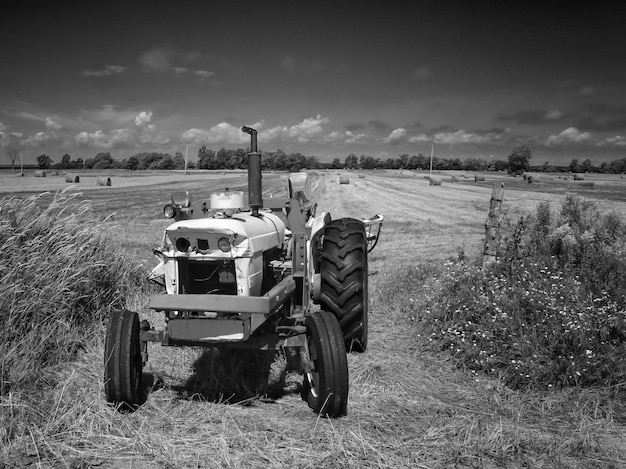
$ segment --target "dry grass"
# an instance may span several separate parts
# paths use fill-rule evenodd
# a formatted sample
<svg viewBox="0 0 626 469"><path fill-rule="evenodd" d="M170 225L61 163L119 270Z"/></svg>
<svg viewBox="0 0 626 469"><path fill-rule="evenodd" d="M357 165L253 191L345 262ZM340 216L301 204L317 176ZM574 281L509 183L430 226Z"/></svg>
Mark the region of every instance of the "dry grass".
<svg viewBox="0 0 626 469"><path fill-rule="evenodd" d="M442 468L451 467L538 467L555 468L626 467L626 423L620 401L607 390L518 393L507 389L497 380L491 380L458 370L450 356L429 352L422 347L420 332L410 315L407 281L416 281L407 271L419 267L424 284L436 280L438 262L463 250L472 255L480 249L491 188L468 181L431 191L426 180L377 171L348 185L337 185L335 176L321 173L312 184L319 207L337 218L344 216L367 217L379 212L386 216L380 243L370 258L370 345L367 353L350 355L350 397L347 417L335 420L318 419L299 398L299 379L285 372L286 360L275 360L265 384L250 380L243 391L230 383L206 380L207 375L217 376L234 364L227 359L189 349L169 349L151 344L148 372L154 386L145 405L135 413L119 413L104 403L102 378L103 328L86 340L87 346L77 359L45 370L50 385L29 395L4 395L0 404L5 414L30 416L31 423L9 441L3 438L0 459L8 468L27 463L49 467L302 467ZM133 250L151 244L161 201L150 200L156 191L135 189L136 201L121 189L112 186L109 197L123 197L142 211L117 239L125 238ZM505 184L505 206L514 214L533 209L536 200L555 199L559 196L532 192L508 192ZM152 320L156 315L145 310L146 296L131 297L126 305ZM132 215L120 213L108 222L109 229L123 226ZM106 197L94 200L96 217L107 212ZM245 398L259 390L268 397ZM148 215L154 204L156 216ZM141 233L151 240L139 241Z"/></svg>

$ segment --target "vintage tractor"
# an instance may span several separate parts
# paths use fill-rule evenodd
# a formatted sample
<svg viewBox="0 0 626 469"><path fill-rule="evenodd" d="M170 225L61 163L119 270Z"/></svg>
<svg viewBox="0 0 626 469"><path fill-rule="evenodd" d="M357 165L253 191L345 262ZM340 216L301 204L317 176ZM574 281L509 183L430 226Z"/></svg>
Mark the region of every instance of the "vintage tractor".
<svg viewBox="0 0 626 469"><path fill-rule="evenodd" d="M153 295L149 305L152 310L165 312L165 330L155 331L146 320L140 321L137 312L125 310L113 312L109 319L105 349L105 391L107 400L125 408L135 408L143 403L142 370L148 358L148 342L159 342L165 346L243 347L261 350L283 350L296 357L303 376L303 398L316 413L333 418L346 414L348 393L348 371L346 351L366 351L368 336L368 253L377 243L384 217L378 215L368 220L345 218L332 220L328 213L317 214L307 173L291 173L287 181L287 198L262 198L261 156L257 149L257 130L243 126L242 131L250 134L251 150L248 156L249 205L245 206L243 192L227 191L211 194L210 200L195 201L189 192L173 193L163 215L176 221L166 229L161 247L153 250L161 261L148 277L165 287L165 294Z"/></svg>

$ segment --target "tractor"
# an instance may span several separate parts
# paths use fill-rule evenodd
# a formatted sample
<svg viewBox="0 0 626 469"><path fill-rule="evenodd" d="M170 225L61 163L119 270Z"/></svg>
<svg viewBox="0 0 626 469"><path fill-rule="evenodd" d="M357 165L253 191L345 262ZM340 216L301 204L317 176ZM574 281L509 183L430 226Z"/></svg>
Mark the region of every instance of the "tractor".
<svg viewBox="0 0 626 469"><path fill-rule="evenodd" d="M261 157L257 145L257 130L243 126L242 131L250 135L250 151L248 155L248 202L246 206L243 192L227 190L210 194L209 200L195 200L188 191L174 193L162 213L174 222L166 228L161 245L153 251L160 261L148 277L166 290L151 297L149 308L165 315L165 330L154 330L147 320L140 320L137 312L126 310L113 311L109 318L105 343L104 376L106 399L120 408L137 409L145 400L141 373L148 359L148 342L160 342L162 346L235 347L287 352L295 357L303 377L302 397L314 412L325 417L339 417L346 414L349 386L347 352L365 352L368 339L368 253L376 246L384 218L379 215L363 220L347 218L333 220L327 212L318 213L312 198L309 176L306 172L291 173L286 180L286 196L263 199Z"/></svg>

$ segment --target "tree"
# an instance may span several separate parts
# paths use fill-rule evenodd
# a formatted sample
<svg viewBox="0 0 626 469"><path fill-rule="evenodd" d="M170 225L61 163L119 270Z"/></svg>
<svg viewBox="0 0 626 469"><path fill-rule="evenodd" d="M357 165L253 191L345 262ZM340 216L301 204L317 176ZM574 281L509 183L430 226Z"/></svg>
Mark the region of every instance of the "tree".
<svg viewBox="0 0 626 469"><path fill-rule="evenodd" d="M344 167L347 169L357 169L359 166L358 157L354 154L350 154L347 158L346 156Z"/></svg>
<svg viewBox="0 0 626 469"><path fill-rule="evenodd" d="M572 159L570 163L568 168L570 172L579 172L580 170L579 166L578 161L577 159Z"/></svg>
<svg viewBox="0 0 626 469"><path fill-rule="evenodd" d="M512 152L508 157L509 165L509 171L515 174L520 174L528 170L530 166L530 160L532 157L532 153L530 149L523 145L514 148Z"/></svg>
<svg viewBox="0 0 626 469"><path fill-rule="evenodd" d="M66 153L62 158L61 161L61 166L63 169L67 169L71 167L71 157L70 155Z"/></svg>
<svg viewBox="0 0 626 469"><path fill-rule="evenodd" d="M22 149L22 144L19 134L10 134L3 137L3 144L5 151L11 162L12 166L12 171L14 171L16 162L20 156Z"/></svg>
<svg viewBox="0 0 626 469"><path fill-rule="evenodd" d="M332 161L331 165L331 169L338 169L342 168L342 165L339 158L334 158Z"/></svg>
<svg viewBox="0 0 626 469"><path fill-rule="evenodd" d="M50 157L44 154L37 156L37 159L38 165L40 169L48 169L52 166L53 161Z"/></svg>

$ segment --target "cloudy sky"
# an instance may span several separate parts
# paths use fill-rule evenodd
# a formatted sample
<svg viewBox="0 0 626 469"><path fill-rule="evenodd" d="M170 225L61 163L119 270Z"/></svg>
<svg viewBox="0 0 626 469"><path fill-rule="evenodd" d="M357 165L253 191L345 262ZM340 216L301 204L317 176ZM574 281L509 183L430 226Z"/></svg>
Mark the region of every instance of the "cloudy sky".
<svg viewBox="0 0 626 469"><path fill-rule="evenodd" d="M44 152L58 162L64 153L87 159L104 150L120 160L141 151L186 152L195 156L203 143L213 149L244 147L248 139L240 130L243 124L258 128L260 149L312 154L324 161L354 153L384 158L405 154L430 153L433 142L437 157L505 159L514 147L523 144L531 148L534 164L589 158L598 163L626 157L626 9L613 2L531 2L315 1L127 1L39 2L10 0L0 19L0 145L21 144L27 162ZM3 150L0 164L10 163Z"/></svg>

